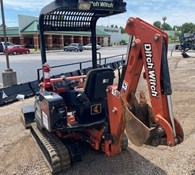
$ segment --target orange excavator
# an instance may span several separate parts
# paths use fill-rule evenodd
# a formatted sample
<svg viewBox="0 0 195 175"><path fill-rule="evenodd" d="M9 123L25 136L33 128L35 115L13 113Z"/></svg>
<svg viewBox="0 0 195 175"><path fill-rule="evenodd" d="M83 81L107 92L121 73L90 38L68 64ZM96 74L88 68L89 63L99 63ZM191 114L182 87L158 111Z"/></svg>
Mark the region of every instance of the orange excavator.
<svg viewBox="0 0 195 175"><path fill-rule="evenodd" d="M88 144L96 150L100 150L108 156L112 156L120 153L128 147L128 138L133 143L138 146L145 144L155 146L161 145L174 146L182 142L184 138L182 127L174 117L172 108L171 95L172 92L167 57L168 37L166 33L138 18L129 18L126 25L125 31L130 37L129 45L126 57L126 62L123 67L117 84L113 84L115 76L114 70L97 64L96 43L96 23L99 18L126 12L126 3L122 0L95 1L75 0L70 1L66 0L56 0L43 8L40 14L39 22L41 53L43 68L43 80L40 84L40 90L35 97L35 103L31 106L24 106L22 109L22 120L25 127L30 129L32 136L39 147L50 169L53 174L60 172L67 171L71 164L82 159L82 153L80 145L84 142ZM55 31L72 31L91 31L92 51L92 69L85 75L68 77L50 78L50 67L47 63L45 48L45 43L44 32ZM147 81L148 95L148 100L142 91L140 94L140 99L138 99L137 87L141 80Z"/></svg>

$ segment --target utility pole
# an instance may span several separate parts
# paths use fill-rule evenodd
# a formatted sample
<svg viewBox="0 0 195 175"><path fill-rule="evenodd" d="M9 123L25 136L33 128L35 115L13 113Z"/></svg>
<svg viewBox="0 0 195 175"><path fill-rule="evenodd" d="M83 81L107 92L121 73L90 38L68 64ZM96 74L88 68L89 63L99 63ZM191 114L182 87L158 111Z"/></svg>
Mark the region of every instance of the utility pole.
<svg viewBox="0 0 195 175"><path fill-rule="evenodd" d="M6 29L5 20L4 11L3 0L0 0L1 9L2 21L3 30L4 40L4 44L3 49L5 49L6 63L6 68L3 72L2 75L3 85L4 87L11 86L17 84L17 81L16 72L15 72L10 68L9 59L8 53L7 40Z"/></svg>

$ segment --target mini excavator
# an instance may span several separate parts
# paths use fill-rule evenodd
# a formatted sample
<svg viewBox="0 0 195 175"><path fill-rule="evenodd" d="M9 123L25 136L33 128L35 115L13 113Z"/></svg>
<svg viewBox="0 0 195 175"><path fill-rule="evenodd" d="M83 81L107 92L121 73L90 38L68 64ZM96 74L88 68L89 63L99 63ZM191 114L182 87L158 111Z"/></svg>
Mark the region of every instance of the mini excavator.
<svg viewBox="0 0 195 175"><path fill-rule="evenodd" d="M171 95L172 94L167 57L168 37L166 33L138 18L128 18L125 31L131 37L126 57L126 62L122 68L118 83L114 84L114 70L110 68L98 66L97 62L96 45L96 22L101 17L105 17L122 13L126 11L126 3L122 0L93 0L89 1L83 0L57 0L42 8L39 18L39 24L43 79L40 84L40 91L36 94L34 105L21 107L21 117L25 128L29 128L34 139L41 151L46 161L48 166L53 174L60 172L67 171L73 162L82 161L82 152L80 147L80 143L85 142L95 149L103 152L108 156L113 156L119 154L128 147L128 140L138 146L145 144L153 146L163 145L174 146L182 142L184 138L182 127L174 117L172 108ZM92 53L92 69L85 75L54 78L50 77L50 66L47 64L44 33L50 31L91 31ZM140 77L146 80L147 84L150 102L147 102L145 95L141 92L139 101L136 93Z"/></svg>

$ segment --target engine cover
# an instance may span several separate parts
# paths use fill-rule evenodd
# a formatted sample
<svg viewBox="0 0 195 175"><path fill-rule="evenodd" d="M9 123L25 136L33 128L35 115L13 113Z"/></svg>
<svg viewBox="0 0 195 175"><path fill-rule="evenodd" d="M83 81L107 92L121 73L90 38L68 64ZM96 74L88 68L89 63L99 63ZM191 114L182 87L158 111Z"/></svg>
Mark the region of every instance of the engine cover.
<svg viewBox="0 0 195 175"><path fill-rule="evenodd" d="M41 128L45 128L47 131L52 132L56 130L59 125L66 125L67 123L67 118L66 120L67 113L65 104L63 98L57 94L53 92L50 92L44 91L39 93L38 99L35 105L36 109L35 113L36 115L35 119L38 124Z"/></svg>

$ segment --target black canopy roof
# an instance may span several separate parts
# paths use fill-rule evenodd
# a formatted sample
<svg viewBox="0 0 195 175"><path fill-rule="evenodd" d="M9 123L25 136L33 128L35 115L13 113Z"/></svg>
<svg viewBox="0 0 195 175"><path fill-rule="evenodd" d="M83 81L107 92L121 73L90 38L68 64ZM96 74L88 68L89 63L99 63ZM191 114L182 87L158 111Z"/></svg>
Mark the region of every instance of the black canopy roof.
<svg viewBox="0 0 195 175"><path fill-rule="evenodd" d="M97 21L100 17L104 17L113 15L125 12L126 10L126 3L121 0L99 0L87 1L88 2L91 3L91 8L88 10L80 10L78 7L78 3L81 1L87 2L86 1L87 0L56 0L43 8L40 13L41 24L39 25L43 25L43 30L46 31L87 31L91 30L91 26L93 22Z"/></svg>
<svg viewBox="0 0 195 175"><path fill-rule="evenodd" d="M126 3L122 0L56 0L43 8L40 13L39 20L40 41L41 51L42 64L46 63L45 41L44 34L45 31L91 31L92 51L92 64L93 68L97 68L96 42L96 24L97 20L101 17L105 17L122 13L126 11ZM89 4L91 8L87 9L79 8L79 5L84 3L84 8L86 4Z"/></svg>

